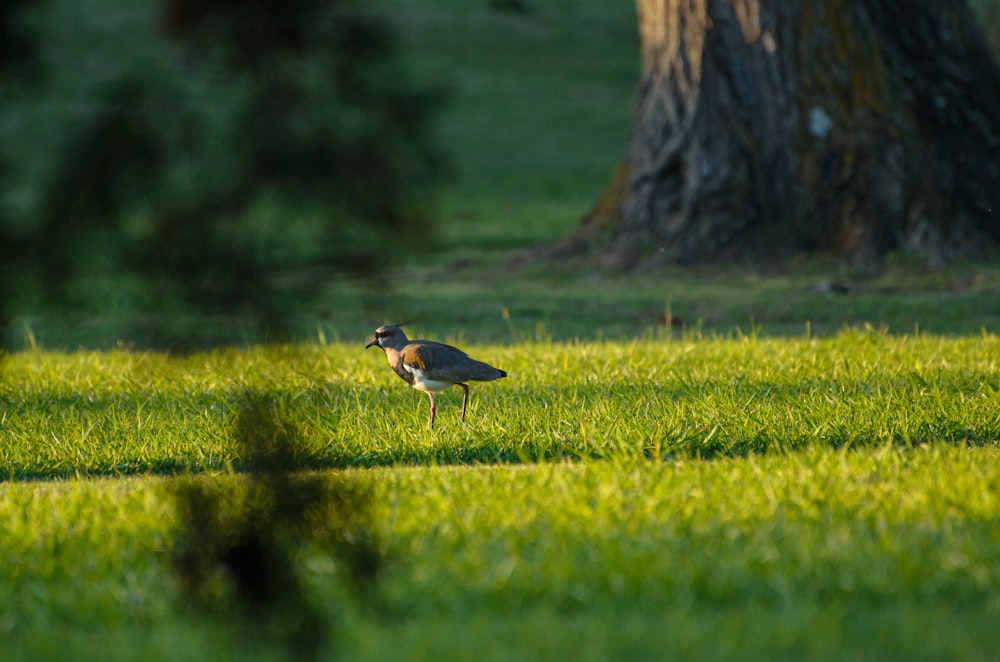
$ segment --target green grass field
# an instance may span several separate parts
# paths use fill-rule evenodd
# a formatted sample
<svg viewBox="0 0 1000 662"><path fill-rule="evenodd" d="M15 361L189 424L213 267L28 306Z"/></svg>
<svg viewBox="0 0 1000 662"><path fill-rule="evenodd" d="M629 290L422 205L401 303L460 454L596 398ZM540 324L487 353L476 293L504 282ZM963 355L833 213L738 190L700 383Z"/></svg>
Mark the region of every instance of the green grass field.
<svg viewBox="0 0 1000 662"><path fill-rule="evenodd" d="M647 659L654 657L797 659L988 659L1000 643L993 625L1000 614L1000 454L999 339L995 337L892 336L871 330L822 339L706 339L476 346L475 352L510 371L508 380L474 388L468 424L460 425L457 392L441 396L436 430L426 429L427 399L391 375L381 354L345 344L270 347L173 357L152 353L19 353L4 363L3 469L0 553L7 559L0 624L7 659L81 659L110 653L110 659L233 659L277 654L274 643L250 643L228 620L208 626L183 606L169 562L181 526L172 495L191 472L235 495L244 479L235 423L249 399L267 404L265 417L297 439L299 469L366 485L371 494L370 526L388 562L384 571L360 598L346 589L337 557L305 545L298 560L334 631L330 648L348 659L527 658Z"/></svg>
<svg viewBox="0 0 1000 662"><path fill-rule="evenodd" d="M240 615L233 575L212 575L194 602L177 561L194 528L181 496L195 485L217 494L225 517L278 497L250 498L257 476L245 436L256 428L264 441L292 443L290 486L329 485L339 512L313 514L314 529L283 536L288 565L272 568L297 578L306 615L319 622L317 659L376 660L734 660L992 660L1000 646L1000 269L995 263L959 264L931 270L907 256L892 256L877 275L816 258L775 265L730 265L613 275L579 263L509 268L509 253L567 233L592 203L624 149L637 62L633 3L528 1L528 14L497 12L486 3L384 1L401 30L415 76L452 89L439 132L454 157L454 173L442 193L436 253L409 256L378 284L325 282L329 304L300 311L298 343L269 345L240 318L200 319L175 310L137 317L131 286L100 273L77 285L93 302L77 311L44 310L22 300L6 331L8 353L0 353L0 651L3 660L305 660L288 645L288 602L264 616ZM393 376L380 352L362 350L374 325L412 318L412 334L456 343L509 372L505 381L473 385L468 423L460 424L461 391L442 393L435 430L427 430L428 399ZM53 58L105 72L119 33L138 54L149 36L148 13L118 0L51 1L47 18L58 37ZM32 108L4 133L19 164L9 202L31 206L25 182L42 166L32 156L71 106ZM242 344L170 354L154 348L184 332L195 349L235 330ZM380 570L371 580L357 578L356 540L371 540ZM66 71L55 83L78 100L80 82ZM996 22L995 2L974 4L989 26ZM342 528L341 517L361 519L362 530ZM846 295L830 293L835 282L851 285Z"/></svg>
<svg viewBox="0 0 1000 662"><path fill-rule="evenodd" d="M266 396L278 415L293 422L301 447L320 466L344 467L406 464L497 463L561 460L742 456L820 445L837 448L895 445L911 447L933 442L982 444L1000 439L1000 382L996 377L1000 348L996 335L962 337L904 336L849 331L830 339L655 340L595 343L528 342L505 346L477 346L477 352L510 372L512 379L474 387L469 426L456 424L461 390L441 396L439 429L427 430L428 400L396 378L377 351L362 351L362 343L271 347L175 357L153 353L22 353L9 356L4 363L5 443L0 460L8 478L23 479L225 470L240 460L231 435L233 419L250 397Z"/></svg>

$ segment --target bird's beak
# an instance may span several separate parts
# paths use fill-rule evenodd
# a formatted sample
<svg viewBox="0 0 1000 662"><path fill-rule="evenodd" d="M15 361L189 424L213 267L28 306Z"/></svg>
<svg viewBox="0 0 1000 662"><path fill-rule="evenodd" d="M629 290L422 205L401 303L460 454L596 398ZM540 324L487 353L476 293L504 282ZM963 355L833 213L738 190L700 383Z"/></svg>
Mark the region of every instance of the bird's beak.
<svg viewBox="0 0 1000 662"><path fill-rule="evenodd" d="M373 338L367 345L366 343L365 349L367 349L373 346L377 346L378 344L378 338Z"/></svg>

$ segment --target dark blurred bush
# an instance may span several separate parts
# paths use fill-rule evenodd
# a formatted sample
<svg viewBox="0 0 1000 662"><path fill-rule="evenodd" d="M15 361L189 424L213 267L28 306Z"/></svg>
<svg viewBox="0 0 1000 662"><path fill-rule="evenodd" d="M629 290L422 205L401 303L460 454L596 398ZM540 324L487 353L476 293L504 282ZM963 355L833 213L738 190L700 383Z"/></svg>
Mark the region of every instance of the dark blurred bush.
<svg viewBox="0 0 1000 662"><path fill-rule="evenodd" d="M38 53L33 32L25 19L26 11L36 0L4 0L0 5L0 79L21 78L37 69L38 61Z"/></svg>
<svg viewBox="0 0 1000 662"><path fill-rule="evenodd" d="M432 123L442 95L408 82L390 25L351 0L238 1L163 0L159 17L163 45L157 62L127 67L111 79L95 83L94 101L68 131L41 193L37 217L28 229L8 234L7 247L41 286L49 305L72 306L79 295L71 285L97 267L139 285L141 303L148 311L185 310L215 315L250 315L274 338L286 336L294 310L313 303L331 278L376 272L399 250L413 251L432 231L428 204L443 159L432 138Z"/></svg>
<svg viewBox="0 0 1000 662"><path fill-rule="evenodd" d="M11 88L31 79L32 74L38 70L38 53L32 31L24 20L25 11L34 0L4 0L0 5L0 105L11 96ZM6 285L4 275L9 273L8 265L17 253L17 247L13 241L3 205L0 205L0 356L4 349L5 328L9 322L6 303L10 293ZM0 144L0 191L2 191L5 177L10 167L7 151Z"/></svg>

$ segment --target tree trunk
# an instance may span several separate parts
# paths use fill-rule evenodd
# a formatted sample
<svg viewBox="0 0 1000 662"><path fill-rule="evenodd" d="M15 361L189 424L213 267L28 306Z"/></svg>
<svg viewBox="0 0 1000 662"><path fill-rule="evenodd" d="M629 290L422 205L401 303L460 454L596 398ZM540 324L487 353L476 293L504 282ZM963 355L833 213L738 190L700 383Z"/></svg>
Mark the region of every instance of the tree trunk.
<svg viewBox="0 0 1000 662"><path fill-rule="evenodd" d="M653 262L695 262L743 256L781 258L807 251L833 252L862 264L875 264L886 251L911 248L937 260L974 254L1000 238L1000 72L963 0L637 0L642 67L628 152L604 195L563 248L597 247L611 267L628 267Z"/></svg>

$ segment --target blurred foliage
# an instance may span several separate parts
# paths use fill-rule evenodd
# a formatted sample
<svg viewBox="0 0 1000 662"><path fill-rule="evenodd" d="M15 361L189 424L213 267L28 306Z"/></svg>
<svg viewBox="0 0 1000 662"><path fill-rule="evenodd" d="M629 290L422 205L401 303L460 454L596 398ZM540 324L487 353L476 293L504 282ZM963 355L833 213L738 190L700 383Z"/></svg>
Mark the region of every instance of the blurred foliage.
<svg viewBox="0 0 1000 662"><path fill-rule="evenodd" d="M499 312L506 307L523 333L569 337L635 333L671 304L686 321L727 332L753 317L770 333L798 332L806 318L830 332L858 320L965 333L996 317L988 299L996 273L979 265L930 275L936 283L926 288L919 268L915 285L893 270L844 305L830 307L809 291L816 282L855 277L836 265L792 265L775 279L734 265L728 279L688 270L618 282L592 272L592 265L510 272L504 252L563 237L593 202L625 145L636 66L634 3L532 1L520 16L499 9L505 2L379 0L364 4L291 2L288 14L252 21L272 4L225 2L98 0L20 0L3 4L3 49L14 31L35 55L21 60L13 93L0 88L0 185L0 298L9 294L0 311L0 336L12 347L194 347L277 338L287 324L298 338L364 336L375 322L417 316L442 336L459 330L481 340L507 337ZM417 253L426 233L429 207L420 205L440 165L432 125L455 159L444 192L433 252ZM354 62L355 80L369 84L368 97L308 79L349 71L319 56L361 46L386 57ZM389 228L362 215L352 200L382 201L365 190L385 191L404 204L411 220ZM320 164L328 179L310 164L312 154L361 143L359 125L383 151L361 154L369 160ZM988 40L998 47L1000 0L971 0ZM403 191L357 173L387 152ZM400 100L394 108L415 130L380 121L390 112L372 94L423 104L423 122ZM393 281L393 296L373 292L339 275L367 271ZM449 105L431 125L441 95L408 81L450 81ZM78 218L74 205L114 206L115 218ZM266 92L294 86L301 98L326 104L305 108ZM125 168L103 153L129 152L128 144L148 151ZM924 315L920 302L928 297L960 314ZM262 155L265 139L280 151L251 168L247 154ZM318 121L337 141L309 141ZM302 7L318 7L316 22L293 20ZM398 28L394 33L364 13L369 9ZM268 123L268 112L279 119L263 133L247 133ZM116 172L104 195L102 172ZM269 48L248 49L249 35ZM969 289L950 284L964 278L975 282ZM83 132L102 123L111 130ZM280 131L299 140L291 147Z"/></svg>
<svg viewBox="0 0 1000 662"><path fill-rule="evenodd" d="M1000 0L970 0L969 5L980 24L984 38L996 57L1000 60Z"/></svg>
<svg viewBox="0 0 1000 662"><path fill-rule="evenodd" d="M191 309L217 314L236 311L253 315L272 338L284 337L291 307L312 300L321 282L345 274L373 273L397 247L418 244L432 230L427 201L443 159L432 138L432 123L441 92L407 82L390 26L351 0L243 3L226 1L163 0L159 17L161 41L155 60L138 62L92 83L85 108L67 128L41 191L35 219L2 229L7 274L16 268L19 283L40 284L47 304L74 306L73 281L99 270L138 284L138 296L150 310Z"/></svg>
<svg viewBox="0 0 1000 662"><path fill-rule="evenodd" d="M0 101L10 96L11 92L10 88L30 79L30 74L37 70L38 56L32 37L32 31L24 22L24 9L32 4L32 0L4 0L0 5ZM9 261L11 244L5 230L7 225L4 209L0 204L0 261ZM0 354L3 350L4 328L8 323L5 304L8 295L2 279L3 270L0 266ZM0 188L10 166L7 160L6 150L0 144Z"/></svg>
<svg viewBox="0 0 1000 662"><path fill-rule="evenodd" d="M25 9L31 6L35 0L4 0L0 5L0 79L17 78L22 77L37 65L38 55L31 28L25 22Z"/></svg>

